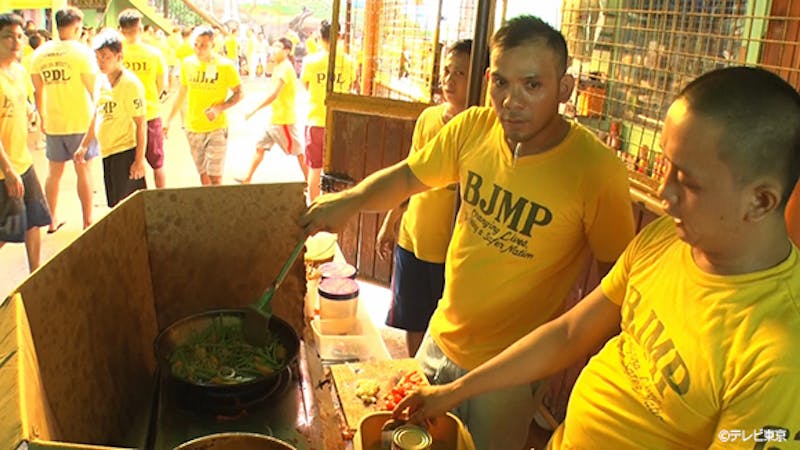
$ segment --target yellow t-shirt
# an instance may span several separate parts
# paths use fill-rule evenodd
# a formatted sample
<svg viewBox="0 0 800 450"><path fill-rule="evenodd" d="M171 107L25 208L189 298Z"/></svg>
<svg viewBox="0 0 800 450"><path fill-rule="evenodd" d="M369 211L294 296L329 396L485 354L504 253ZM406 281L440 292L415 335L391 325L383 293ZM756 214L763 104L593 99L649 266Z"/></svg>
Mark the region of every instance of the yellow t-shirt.
<svg viewBox="0 0 800 450"><path fill-rule="evenodd" d="M631 243L601 285L607 297L621 306L621 333L609 341L583 370L572 392L564 424L554 433L549 448L678 449L688 448L719 449L795 448L800 430L800 358L796 352L800 336L800 262L796 246L788 258L774 267L754 273L731 276L711 275L700 270L694 262L690 246L678 238L671 217L665 217L649 225ZM766 442L767 426L782 433L785 443Z"/></svg>
<svg viewBox="0 0 800 450"><path fill-rule="evenodd" d="M43 82L43 111L41 111L46 131L50 135L61 135L86 133L92 117L93 105L92 99L81 78L81 74L96 74L97 70L94 55L86 45L73 40L63 41L52 40L41 45L33 54L31 73L41 75Z"/></svg>
<svg viewBox="0 0 800 450"><path fill-rule="evenodd" d="M177 65L178 61L176 54L178 48L182 42L182 38L180 33L171 33L166 39L166 49L162 51L164 53L165 61L169 67Z"/></svg>
<svg viewBox="0 0 800 450"><path fill-rule="evenodd" d="M106 157L136 147L136 128L134 118L146 115L146 105L145 90L140 80L131 71L123 69L120 79L113 88L105 75L98 79L96 94L97 102L97 107L95 127L97 138L102 156Z"/></svg>
<svg viewBox="0 0 800 450"><path fill-rule="evenodd" d="M209 63L199 61L196 56L190 56L184 60L181 68L180 77L181 84L188 87L188 102L186 124L187 131L205 133L226 128L227 120L225 112L216 117L214 121L209 121L204 112L209 106L223 102L229 97L229 91L241 84L239 73L228 59L221 57L214 56Z"/></svg>
<svg viewBox="0 0 800 450"><path fill-rule="evenodd" d="M274 67L272 78L274 80L282 80L284 84L276 99L272 103L272 115L271 122L275 125L291 125L297 123L296 112L296 101L297 79L296 74L290 61L287 59Z"/></svg>
<svg viewBox="0 0 800 450"><path fill-rule="evenodd" d="M186 58L194 54L194 50L192 44L188 40L184 40L180 44L175 51L176 57L180 63Z"/></svg>
<svg viewBox="0 0 800 450"><path fill-rule="evenodd" d="M306 39L305 43L308 55L312 55L316 53L320 50L320 46L317 38L312 36Z"/></svg>
<svg viewBox="0 0 800 450"><path fill-rule="evenodd" d="M20 60L20 62L28 75L31 73L31 67L33 52L34 50L29 46L24 47L30 50L24 53ZM34 102L34 88L32 83L28 83L28 99L32 102Z"/></svg>
<svg viewBox="0 0 800 450"><path fill-rule="evenodd" d="M329 55L328 51L319 51L305 58L301 75L301 82L308 83L310 105L308 117L308 125L313 126L326 127L326 109L325 104ZM345 54L337 53L336 76L334 87L334 92L350 92L355 76L354 64L351 58Z"/></svg>
<svg viewBox="0 0 800 450"><path fill-rule="evenodd" d="M420 260L435 263L443 263L452 232L455 208L455 184L447 187L433 189L411 196L407 209L403 215L400 226L397 241L400 247L411 252ZM448 104L442 104L427 108L420 115L416 122L410 154L418 151L437 134L444 125L442 115Z"/></svg>
<svg viewBox="0 0 800 450"><path fill-rule="evenodd" d="M0 140L14 170L21 175L30 168L33 162L32 157L27 147L27 136L28 128L27 113L28 109L27 98L30 81L29 75L20 63L12 63L8 72L0 70L0 121ZM0 170L0 180L5 179L4 173Z"/></svg>
<svg viewBox="0 0 800 450"><path fill-rule="evenodd" d="M235 35L230 34L225 37L224 43L225 49L225 56L232 61L238 61L238 45Z"/></svg>
<svg viewBox="0 0 800 450"><path fill-rule="evenodd" d="M545 153L521 157L515 163L504 137L504 132L492 108L471 108L455 117L421 150L410 155L407 160L412 172L427 186L440 187L459 182L462 201L446 260L444 293L430 322L430 333L447 357L463 368L471 370L562 311L565 298L582 267L589 248L600 261L614 261L634 235L634 224L626 170L617 157L584 127L574 123L563 142Z"/></svg>
<svg viewBox="0 0 800 450"><path fill-rule="evenodd" d="M126 68L135 74L141 82L145 90L146 106L146 118L148 121L159 117L160 111L159 91L157 87L157 83L159 79L162 81L162 86L166 87L165 76L165 62L161 51L157 48L148 44L136 43L125 43L123 49L123 62Z"/></svg>

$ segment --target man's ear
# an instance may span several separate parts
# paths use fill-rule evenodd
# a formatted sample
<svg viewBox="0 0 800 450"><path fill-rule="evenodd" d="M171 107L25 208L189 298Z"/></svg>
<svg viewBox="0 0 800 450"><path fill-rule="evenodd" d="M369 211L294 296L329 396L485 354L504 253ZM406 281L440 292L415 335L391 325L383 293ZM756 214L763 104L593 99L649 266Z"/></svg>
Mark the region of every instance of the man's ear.
<svg viewBox="0 0 800 450"><path fill-rule="evenodd" d="M745 220L756 222L762 220L774 211L779 209L783 193L780 183L772 179L758 181L750 191L750 197L746 206L745 216Z"/></svg>
<svg viewBox="0 0 800 450"><path fill-rule="evenodd" d="M564 74L559 81L559 86L558 99L561 104L568 101L572 93L575 83L574 77L569 74Z"/></svg>

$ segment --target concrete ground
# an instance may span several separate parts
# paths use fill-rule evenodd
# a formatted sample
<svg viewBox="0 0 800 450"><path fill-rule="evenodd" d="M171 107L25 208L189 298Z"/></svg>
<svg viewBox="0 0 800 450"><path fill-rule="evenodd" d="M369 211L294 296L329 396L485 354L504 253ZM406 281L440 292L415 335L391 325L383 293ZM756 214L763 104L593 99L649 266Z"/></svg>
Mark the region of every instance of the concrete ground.
<svg viewBox="0 0 800 450"><path fill-rule="evenodd" d="M264 124L268 123L270 110L266 108L245 123L244 115L265 99L268 83L264 78L256 81L245 80L243 84L244 99L229 111L230 132L228 153L226 161L223 183L228 184L236 183L233 178L245 174L254 151L254 144L261 136ZM52 234L46 233L46 228L42 228L42 264L68 245L82 233L82 216L76 190L76 178L71 161L65 169L61 184L57 214L59 222L66 222L60 230ZM179 119L175 119L169 137L165 142L165 170L167 187L184 187L199 186L200 182L184 134L177 125ZM29 275L25 247L21 244L6 244L0 250L0 299L9 293ZM277 149L267 153L252 182L287 182L302 181L303 177L296 160ZM102 165L99 157L91 163L93 189L94 220L98 222L108 211L103 184ZM43 186L48 172L48 163L43 149L32 151L36 172ZM297 108L301 111L307 103L307 99L299 95ZM147 174L147 187L154 187L151 170ZM162 109L167 116L172 103L168 100ZM300 112L300 117L304 117L304 112Z"/></svg>

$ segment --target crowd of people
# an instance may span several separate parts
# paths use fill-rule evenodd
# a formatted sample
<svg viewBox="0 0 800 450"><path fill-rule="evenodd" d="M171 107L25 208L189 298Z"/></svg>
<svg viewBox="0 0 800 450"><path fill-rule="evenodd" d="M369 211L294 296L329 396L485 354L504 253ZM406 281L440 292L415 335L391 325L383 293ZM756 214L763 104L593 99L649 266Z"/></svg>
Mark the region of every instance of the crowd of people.
<svg viewBox="0 0 800 450"><path fill-rule="evenodd" d="M317 89L327 76L327 46L316 51L316 36L306 41L315 50L314 61L323 62L307 69L315 87L308 83L301 84L293 57L298 36L294 32L273 40L271 50L261 53L262 33L251 27L245 35L234 25L173 28L169 36L147 23L138 9L126 9L117 16L117 27L97 28L84 26L81 10L67 6L54 14L56 40L32 21L22 22L21 17L10 13L2 16L9 36L5 56L15 84L3 93L21 87L25 89L24 108L14 111L26 111L25 127L12 133L3 133L2 156L10 171L0 174L6 181L6 200L1 205L2 219L28 216L22 226L27 232L0 234L0 242L25 242L31 272L39 266L41 239L38 228L47 226L47 233L55 233L66 223L57 216L62 177L66 166L72 164L77 180L76 191L81 205L83 229L93 224L93 206L89 161L101 156L107 205L112 207L137 190L146 188L145 167L149 165L156 189L167 185L164 163L164 139L180 113L180 127L184 132L202 185L220 184L227 152L228 126L226 111L242 100L242 75L270 75L269 95L261 107L272 104L272 125L265 126L266 136L257 143L251 172L240 181L249 183L264 151L277 144L288 154L296 157L306 179L308 171L305 160L312 160L314 175L308 190L312 199L318 195L325 121L316 118L324 107L325 89ZM44 149L49 168L42 187L31 163L29 148ZM313 92L309 99L314 108L313 118L299 117L294 108L302 85ZM313 150L308 150L300 126L306 122L313 124ZM354 80L356 69L345 54L346 72L337 80ZM169 112L161 109L168 97L173 101ZM21 175L25 185L8 186ZM320 33L328 34L331 26L325 21ZM273 66L266 72L267 58ZM25 202L9 201L18 197Z"/></svg>

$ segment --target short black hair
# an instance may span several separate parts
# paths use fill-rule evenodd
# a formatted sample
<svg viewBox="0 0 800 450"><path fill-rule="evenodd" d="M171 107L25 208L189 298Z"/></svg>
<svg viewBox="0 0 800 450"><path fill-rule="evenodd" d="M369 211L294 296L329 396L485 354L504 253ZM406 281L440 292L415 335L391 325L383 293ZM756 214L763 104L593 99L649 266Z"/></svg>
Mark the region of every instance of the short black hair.
<svg viewBox="0 0 800 450"><path fill-rule="evenodd" d="M83 20L83 14L81 10L71 6L70 6L60 9L56 12L55 17L56 24L58 29L64 28L72 25Z"/></svg>
<svg viewBox="0 0 800 450"><path fill-rule="evenodd" d="M123 44L123 38L116 30L110 29L104 29L102 32L96 35L92 42L92 47L94 51L99 51L103 49L107 49L116 54L120 54L122 52Z"/></svg>
<svg viewBox="0 0 800 450"><path fill-rule="evenodd" d="M197 27L193 30L192 41L193 44L199 36L204 36L208 37L213 40L215 34L215 30L210 27L205 25L202 25Z"/></svg>
<svg viewBox="0 0 800 450"><path fill-rule="evenodd" d="M4 13L0 15L0 29L7 27L16 25L21 27L25 26L22 17L16 14L12 13Z"/></svg>
<svg viewBox="0 0 800 450"><path fill-rule="evenodd" d="M32 33L28 38L28 42L30 47L34 49L36 49L41 45L42 41L42 36L37 33Z"/></svg>
<svg viewBox="0 0 800 450"><path fill-rule="evenodd" d="M741 182L747 182L764 175L775 175L782 180L784 190L781 207L788 201L800 173L800 94L783 79L771 72L759 68L739 66L715 70L702 75L687 85L676 97L685 101L690 111L707 117L723 127L723 135L718 146L718 157L728 165L734 176Z"/></svg>
<svg viewBox="0 0 800 450"><path fill-rule="evenodd" d="M127 8L121 12L118 16L118 24L120 28L124 30L139 26L142 20L142 14L137 10L133 8Z"/></svg>
<svg viewBox="0 0 800 450"><path fill-rule="evenodd" d="M330 42L330 38L331 24L326 20L322 20L321 24L320 25L320 31L319 29L321 39L326 42Z"/></svg>
<svg viewBox="0 0 800 450"><path fill-rule="evenodd" d="M471 55L472 47L472 39L463 39L455 42L447 48L447 53L460 53L468 55Z"/></svg>
<svg viewBox="0 0 800 450"><path fill-rule="evenodd" d="M276 40L281 43L282 47L287 50L291 51L293 47L293 45L292 41L285 37L281 37Z"/></svg>
<svg viewBox="0 0 800 450"><path fill-rule="evenodd" d="M542 42L553 51L557 58L559 74L563 75L566 71L568 59L568 53L566 41L560 32L539 18L529 15L521 15L507 21L491 38L490 46L491 50L497 49L506 50L532 42Z"/></svg>

